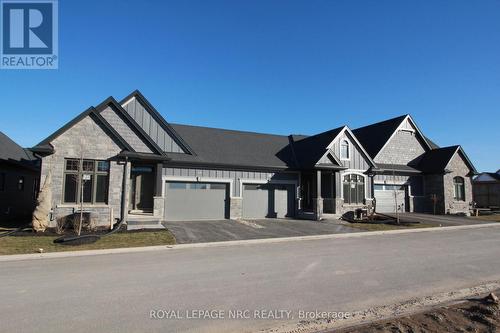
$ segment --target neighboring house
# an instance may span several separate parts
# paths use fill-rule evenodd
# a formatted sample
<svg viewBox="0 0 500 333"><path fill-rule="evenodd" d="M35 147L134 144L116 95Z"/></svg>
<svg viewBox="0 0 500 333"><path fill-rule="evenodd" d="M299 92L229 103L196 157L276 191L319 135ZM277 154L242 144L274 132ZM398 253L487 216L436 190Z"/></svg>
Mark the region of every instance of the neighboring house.
<svg viewBox="0 0 500 333"><path fill-rule="evenodd" d="M29 150L24 149L8 137L4 133L0 132L0 223L17 225L28 224L35 205L36 197L38 191L39 169L37 160Z"/></svg>
<svg viewBox="0 0 500 333"><path fill-rule="evenodd" d="M500 209L500 168L496 173L492 173L484 172L479 174L473 181L473 196L478 208L479 207L484 208L489 208Z"/></svg>
<svg viewBox="0 0 500 333"><path fill-rule="evenodd" d="M285 136L183 125L169 124L139 92L135 91L120 102L111 97L100 104L85 111L32 149L42 156L41 180L52 173L53 213L54 218L78 212L78 198L83 197L86 211L92 211L103 225L109 223L110 215L119 218L140 214L166 220L285 217L293 216L319 218L325 213L338 214L371 204L374 194L384 210L392 210L390 202L384 202L385 191L394 185L404 192L404 200L422 197L421 202L406 205L412 211L425 211L427 189L435 189L431 192L442 196L443 206L439 213L469 212L466 202L470 201L470 174L474 173L474 168L460 147L456 147L445 165L432 164L444 162L448 148L437 148L420 133L410 116L405 116L353 131L345 126L311 136L295 135ZM455 204L448 200L447 193L453 193L454 185L449 180L450 176L463 178L464 185ZM79 158L83 157L84 181L78 177ZM419 159L425 160L421 167L434 167L422 170L412 164ZM425 179L433 180L438 183L427 185ZM454 209L444 209L450 205Z"/></svg>
<svg viewBox="0 0 500 333"><path fill-rule="evenodd" d="M424 136L410 115L405 115L357 129L353 131L375 162L377 167L370 171L374 173L373 181L374 195L378 212L394 212L397 207L400 211L413 212L423 212L445 214L469 213L472 196L472 177L477 173L474 166L460 146L440 147Z"/></svg>

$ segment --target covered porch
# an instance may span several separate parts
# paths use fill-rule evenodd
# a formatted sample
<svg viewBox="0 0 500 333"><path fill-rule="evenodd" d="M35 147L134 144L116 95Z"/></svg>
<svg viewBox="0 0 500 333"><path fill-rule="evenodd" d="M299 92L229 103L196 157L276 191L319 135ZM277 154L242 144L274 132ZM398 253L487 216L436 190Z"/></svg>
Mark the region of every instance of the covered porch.
<svg viewBox="0 0 500 333"><path fill-rule="evenodd" d="M342 169L315 169L301 172L299 194L298 215L303 217L318 220L322 219L326 215L340 216L345 212L368 206L372 204L373 183L372 179L374 175L364 172Z"/></svg>

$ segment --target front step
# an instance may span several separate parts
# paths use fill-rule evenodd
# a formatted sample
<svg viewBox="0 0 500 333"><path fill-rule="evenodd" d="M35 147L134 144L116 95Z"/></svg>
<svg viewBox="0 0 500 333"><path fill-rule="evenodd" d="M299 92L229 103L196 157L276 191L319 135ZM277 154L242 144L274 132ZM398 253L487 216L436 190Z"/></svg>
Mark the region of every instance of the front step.
<svg viewBox="0 0 500 333"><path fill-rule="evenodd" d="M159 219L141 219L139 220L128 220L127 223L127 230L132 230L151 229L165 229L165 227L160 223L163 222Z"/></svg>

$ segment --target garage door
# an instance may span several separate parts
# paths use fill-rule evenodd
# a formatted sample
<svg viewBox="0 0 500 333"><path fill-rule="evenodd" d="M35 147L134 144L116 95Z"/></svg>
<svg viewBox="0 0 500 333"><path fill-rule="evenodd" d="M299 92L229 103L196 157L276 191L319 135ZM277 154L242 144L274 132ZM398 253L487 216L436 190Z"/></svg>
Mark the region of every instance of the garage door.
<svg viewBox="0 0 500 333"><path fill-rule="evenodd" d="M294 215L294 185L268 184L243 184L243 199L242 203L243 211L243 218L279 218L290 217Z"/></svg>
<svg viewBox="0 0 500 333"><path fill-rule="evenodd" d="M177 182L166 182L165 207L165 217L167 221L197 220L212 219L222 219L227 218L228 213L227 202L227 184L223 183Z"/></svg>
<svg viewBox="0 0 500 333"><path fill-rule="evenodd" d="M404 212L406 207L406 195L405 186L395 185L382 185L374 184L374 194L376 201L376 211L380 213L396 213L396 207L400 207L400 212Z"/></svg>

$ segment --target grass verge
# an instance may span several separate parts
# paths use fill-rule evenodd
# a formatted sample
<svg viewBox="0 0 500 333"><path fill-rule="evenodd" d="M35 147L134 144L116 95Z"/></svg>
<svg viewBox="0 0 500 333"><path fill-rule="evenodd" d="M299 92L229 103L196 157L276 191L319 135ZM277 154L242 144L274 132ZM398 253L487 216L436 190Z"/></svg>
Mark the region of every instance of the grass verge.
<svg viewBox="0 0 500 333"><path fill-rule="evenodd" d="M366 231L381 231L394 230L398 230L405 229L403 230L418 228L424 228L435 227L438 225L419 223L413 223L409 224L407 223L399 225L380 223L346 223L347 226L359 229Z"/></svg>
<svg viewBox="0 0 500 333"><path fill-rule="evenodd" d="M485 215L475 216L471 216L471 218L479 220L483 220L493 222L500 222L500 215L493 214L495 215Z"/></svg>
<svg viewBox="0 0 500 333"><path fill-rule="evenodd" d="M12 236L8 236L0 239L0 255L37 253L40 248L45 252L77 251L82 250L106 249L163 245L170 245L175 244L175 239L171 232L167 230L159 230L157 231L139 231L119 232L109 236L102 238L95 243L76 246L58 244L54 244L53 240L61 236L49 235L29 235L23 234Z"/></svg>

